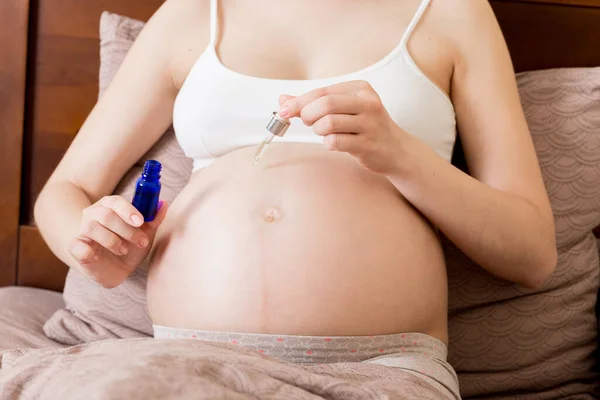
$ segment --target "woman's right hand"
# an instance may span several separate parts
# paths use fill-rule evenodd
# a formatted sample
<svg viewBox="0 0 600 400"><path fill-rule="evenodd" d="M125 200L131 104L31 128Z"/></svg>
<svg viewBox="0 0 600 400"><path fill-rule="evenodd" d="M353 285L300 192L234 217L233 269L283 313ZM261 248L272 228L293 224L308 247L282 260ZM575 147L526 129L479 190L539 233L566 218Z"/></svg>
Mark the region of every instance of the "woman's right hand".
<svg viewBox="0 0 600 400"><path fill-rule="evenodd" d="M161 202L156 217L152 222L144 223L142 214L129 202L123 197L114 195L104 197L99 201L83 210L83 216L78 236L71 241L68 251L81 267L83 273L99 284L107 288L114 288L123 282L142 262L148 254L152 246L158 228L166 216L168 206L166 202Z"/></svg>

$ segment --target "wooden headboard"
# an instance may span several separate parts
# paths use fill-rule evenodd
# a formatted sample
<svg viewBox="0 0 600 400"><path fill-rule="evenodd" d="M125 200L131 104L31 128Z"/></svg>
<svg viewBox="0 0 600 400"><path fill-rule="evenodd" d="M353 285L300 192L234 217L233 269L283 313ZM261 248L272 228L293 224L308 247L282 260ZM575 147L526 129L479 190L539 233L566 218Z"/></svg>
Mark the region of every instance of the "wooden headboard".
<svg viewBox="0 0 600 400"><path fill-rule="evenodd" d="M97 79L99 63L98 26L101 11L108 10L146 21L163 0L2 0L0 4L0 286L20 285L62 290L67 268L51 254L34 226L32 214L35 199L93 106L97 96ZM585 67L600 66L600 0L490 0L505 35L517 71L565 67Z"/></svg>
<svg viewBox="0 0 600 400"><path fill-rule="evenodd" d="M14 284L62 290L67 268L50 253L33 224L33 207L35 199L97 100L99 59L99 21L102 11L107 10L146 21L164 0L1 0L0 5L0 287Z"/></svg>

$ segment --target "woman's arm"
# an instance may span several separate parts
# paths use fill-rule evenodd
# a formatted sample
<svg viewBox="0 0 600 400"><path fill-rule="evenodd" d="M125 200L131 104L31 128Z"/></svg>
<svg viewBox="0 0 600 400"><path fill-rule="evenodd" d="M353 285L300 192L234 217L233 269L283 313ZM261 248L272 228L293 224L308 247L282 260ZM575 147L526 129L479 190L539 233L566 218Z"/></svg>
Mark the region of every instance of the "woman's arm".
<svg viewBox="0 0 600 400"><path fill-rule="evenodd" d="M391 175L390 179L403 195L422 212L452 241L471 258L495 275L531 287L538 287L554 270L557 258L553 217L531 138L520 103L513 70L507 48L494 15L488 2L477 0L457 0L444 3L449 17L447 31L452 32L457 51L451 93L457 116L457 122L472 178L450 165L419 140L408 140L397 172Z"/></svg>
<svg viewBox="0 0 600 400"><path fill-rule="evenodd" d="M282 96L280 115L286 118L299 117L319 135L324 136L324 144L328 149L350 153L363 167L387 177L401 193L466 254L493 274L528 287L539 287L554 269L557 260L553 218L532 142L519 100L514 74L508 52L497 22L488 3L481 0L444 0L433 4L439 16L437 30L450 33L455 49L454 73L452 85L452 95L463 145L473 177L465 174L450 164L423 142L398 127L390 117L377 94L366 81L346 82L315 90L298 97Z"/></svg>
<svg viewBox="0 0 600 400"><path fill-rule="evenodd" d="M193 18L197 27L198 15L190 15L189 0L168 0L157 12L146 25L130 51L110 86L94 108L58 166L46 184L36 202L34 212L36 222L45 240L56 255L69 266L80 268L80 262L72 256L69 248L74 238L78 237L82 220L82 211L112 192L124 174L160 137L171 123L173 105L177 92L172 73L177 41L184 26L191 26L185 22ZM108 209L103 218L110 218L112 209L116 214L132 211L119 202L107 201L105 205ZM142 229L132 230L123 226L132 235L131 240L135 242L145 237ZM128 222L128 215L118 215ZM133 223L132 227L140 227L138 223Z"/></svg>

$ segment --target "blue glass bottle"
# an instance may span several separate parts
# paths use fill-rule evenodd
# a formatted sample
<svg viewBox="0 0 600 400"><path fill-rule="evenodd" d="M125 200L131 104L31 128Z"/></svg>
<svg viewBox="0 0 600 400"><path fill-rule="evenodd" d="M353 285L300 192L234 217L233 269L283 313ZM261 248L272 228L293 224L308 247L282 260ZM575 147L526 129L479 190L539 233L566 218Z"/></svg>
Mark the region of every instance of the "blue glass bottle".
<svg viewBox="0 0 600 400"><path fill-rule="evenodd" d="M149 160L145 162L141 177L137 181L132 203L143 216L145 222L149 222L153 221L156 215L158 206L160 190L161 190L160 175L162 167L161 163L155 160Z"/></svg>

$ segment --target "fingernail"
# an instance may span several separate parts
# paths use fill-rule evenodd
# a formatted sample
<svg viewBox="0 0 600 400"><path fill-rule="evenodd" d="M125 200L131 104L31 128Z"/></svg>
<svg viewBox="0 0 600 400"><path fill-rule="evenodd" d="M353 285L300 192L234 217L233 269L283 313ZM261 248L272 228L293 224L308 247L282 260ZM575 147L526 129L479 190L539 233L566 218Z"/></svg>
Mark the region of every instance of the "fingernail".
<svg viewBox="0 0 600 400"><path fill-rule="evenodd" d="M144 248L149 244L149 240L145 237L142 237L138 242L141 247Z"/></svg>
<svg viewBox="0 0 600 400"><path fill-rule="evenodd" d="M160 210L163 205L164 201L159 201L157 208L157 212Z"/></svg>
<svg viewBox="0 0 600 400"><path fill-rule="evenodd" d="M130 218L134 225L139 226L143 224L143 219L136 214L132 214L130 217Z"/></svg>
<svg viewBox="0 0 600 400"><path fill-rule="evenodd" d="M290 109L288 108L282 108L278 113L279 116L283 118L285 118L289 117L290 113Z"/></svg>
<svg viewBox="0 0 600 400"><path fill-rule="evenodd" d="M128 252L128 248L124 245L120 248L120 252L122 255L126 255Z"/></svg>

